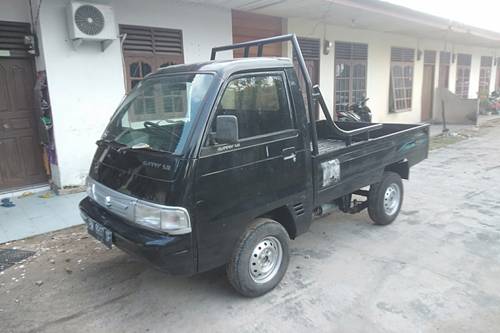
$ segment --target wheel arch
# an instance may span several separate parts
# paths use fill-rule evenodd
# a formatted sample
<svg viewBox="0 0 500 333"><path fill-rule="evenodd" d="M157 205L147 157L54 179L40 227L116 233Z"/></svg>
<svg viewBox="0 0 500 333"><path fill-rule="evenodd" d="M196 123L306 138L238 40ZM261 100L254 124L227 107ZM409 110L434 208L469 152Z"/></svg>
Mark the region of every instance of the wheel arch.
<svg viewBox="0 0 500 333"><path fill-rule="evenodd" d="M384 168L384 171L389 171L397 173L402 178L407 180L409 179L410 169L409 164L407 160L403 160L389 165Z"/></svg>
<svg viewBox="0 0 500 333"><path fill-rule="evenodd" d="M285 229L289 235L290 239L294 239L297 235L297 227L296 222L290 210L287 206L281 206L258 217L263 217L272 219L281 224Z"/></svg>

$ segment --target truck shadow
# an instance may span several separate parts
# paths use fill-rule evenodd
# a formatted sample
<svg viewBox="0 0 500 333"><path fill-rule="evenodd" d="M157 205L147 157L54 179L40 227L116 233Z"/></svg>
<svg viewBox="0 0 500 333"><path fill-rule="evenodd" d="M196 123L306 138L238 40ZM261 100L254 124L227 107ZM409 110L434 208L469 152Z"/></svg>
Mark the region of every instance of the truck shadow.
<svg viewBox="0 0 500 333"><path fill-rule="evenodd" d="M225 267L219 267L215 269L192 276L174 276L156 269L152 267L147 263L118 250L113 249L113 255L88 264L83 271L78 274L82 283L95 289L105 290L114 289L122 289L132 290L136 293L154 293L158 295L171 295L173 292L178 293L184 291L188 293L201 294L207 296L214 294L221 296L239 297L233 290L227 281L226 276Z"/></svg>

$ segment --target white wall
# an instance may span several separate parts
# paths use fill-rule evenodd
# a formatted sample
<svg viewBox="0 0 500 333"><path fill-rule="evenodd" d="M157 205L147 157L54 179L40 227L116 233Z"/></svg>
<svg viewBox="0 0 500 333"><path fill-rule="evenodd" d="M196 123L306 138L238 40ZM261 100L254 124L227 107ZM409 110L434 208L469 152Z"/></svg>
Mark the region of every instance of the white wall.
<svg viewBox="0 0 500 333"><path fill-rule="evenodd" d="M344 27L318 24L314 22L294 18L288 20L288 33L295 33L300 37L309 37L321 39L322 45L325 38L331 42L339 41L364 43L368 44L367 95L371 100L367 103L374 115L374 122L391 122L414 123L421 121L421 105L424 63L423 58L423 50L429 50L468 53L473 55L469 94L469 98L476 98L479 85L479 68L481 56L494 55L494 50L476 47L456 45L450 45L444 41L434 40L420 40L416 38L395 34L364 30L360 30ZM412 111L399 113L389 113L390 56L391 47L407 47L422 51L421 60L416 60L414 64ZM334 47L328 55L321 54L320 65L320 87L330 110L333 111L334 89ZM450 65L449 90L455 92L456 68L456 62ZM436 66L434 83L437 88L439 75L439 55L436 60ZM492 76L492 91L494 87L494 80Z"/></svg>
<svg viewBox="0 0 500 333"><path fill-rule="evenodd" d="M65 6L69 0L43 0L40 19L42 42L51 100L58 165L53 167L53 181L60 187L83 184L96 148L95 141L99 139L111 116L125 93L122 54L118 40L102 53L98 43L88 43L75 50L68 38L66 25ZM190 5L175 1L152 0L148 1L120 0L110 4L114 7L117 23L183 29L185 62L208 61L213 45L230 43L232 39L231 14L229 10L205 7L200 5Z"/></svg>
<svg viewBox="0 0 500 333"><path fill-rule="evenodd" d="M210 55L210 51L213 46L229 44L232 42L232 29L231 10L207 6L202 4L191 4L178 1L152 0L148 1L126 0L116 0L114 3L116 17L119 24L141 25L145 26L181 29L183 34L184 50L185 63L209 61Z"/></svg>
<svg viewBox="0 0 500 333"><path fill-rule="evenodd" d="M58 161L58 168L54 168L53 181L60 187L83 184L91 159L96 147L95 142L101 135L108 120L125 92L120 45L116 40L105 52L101 52L100 45L96 43L84 44L78 50L74 49L68 37L65 10L68 1L56 0L44 0L42 4L40 15L41 34L51 102L54 127L54 132Z"/></svg>
<svg viewBox="0 0 500 333"><path fill-rule="evenodd" d="M414 77L413 112L388 113L389 106L390 60L391 47L402 47L417 48L418 42L415 38L364 30L359 30L343 27L329 25L325 26L298 19L288 19L288 32L295 33L300 37L307 37L320 38L323 44L324 37L331 42L339 41L364 43L368 44L367 91L367 96L371 100L367 103L374 115L374 121L381 122L420 122L420 113L414 110L420 110L421 98L421 87L423 68L422 62L415 62ZM328 55L321 54L320 65L320 87L331 112L333 111L334 91L334 71L335 55L334 46Z"/></svg>

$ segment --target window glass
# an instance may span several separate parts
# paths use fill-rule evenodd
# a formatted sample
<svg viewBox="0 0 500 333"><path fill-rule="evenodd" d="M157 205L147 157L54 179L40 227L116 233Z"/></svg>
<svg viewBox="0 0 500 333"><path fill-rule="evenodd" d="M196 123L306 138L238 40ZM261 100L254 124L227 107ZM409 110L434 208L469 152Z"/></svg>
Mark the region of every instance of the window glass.
<svg viewBox="0 0 500 333"><path fill-rule="evenodd" d="M139 63L137 62L133 62L135 63L130 64L130 73L130 77L139 77L141 76L140 71Z"/></svg>
<svg viewBox="0 0 500 333"><path fill-rule="evenodd" d="M468 98L469 86L470 71L470 67L466 66L457 66L456 84L456 88L455 92L457 96L458 96L465 99Z"/></svg>
<svg viewBox="0 0 500 333"><path fill-rule="evenodd" d="M181 153L213 78L211 74L181 74L173 76L168 76L150 79L140 82L134 90L129 94L113 117L104 134L104 139L112 141L130 147L138 146L177 154Z"/></svg>
<svg viewBox="0 0 500 333"><path fill-rule="evenodd" d="M411 110L412 106L412 98L413 76L413 64L411 63L393 62L393 64L391 67L391 77L390 100L391 104L390 111L393 112L403 111L407 111Z"/></svg>
<svg viewBox="0 0 500 333"><path fill-rule="evenodd" d="M347 111L350 104L357 103L366 97L367 58L368 54L368 45L366 44L343 42L335 42L335 84L334 88L335 100L335 108L337 112Z"/></svg>
<svg viewBox="0 0 500 333"><path fill-rule="evenodd" d="M492 57L482 56L481 59L480 75L479 82L479 96L480 98L484 98L488 97L490 88L490 83L492 71Z"/></svg>
<svg viewBox="0 0 500 333"><path fill-rule="evenodd" d="M414 49L393 47L391 51L390 93L390 112L394 112L411 111L412 107L413 85L415 51Z"/></svg>
<svg viewBox="0 0 500 333"><path fill-rule="evenodd" d="M144 77L152 72L152 70L151 66L147 63L142 63L141 65L142 73L142 77Z"/></svg>
<svg viewBox="0 0 500 333"><path fill-rule="evenodd" d="M234 115L238 118L239 139L242 139L280 131L293 128L292 119L287 99L284 82L281 75L257 75L232 80L227 86L225 91L218 106L216 116L221 115ZM212 131L215 132L216 121L215 117L212 126Z"/></svg>

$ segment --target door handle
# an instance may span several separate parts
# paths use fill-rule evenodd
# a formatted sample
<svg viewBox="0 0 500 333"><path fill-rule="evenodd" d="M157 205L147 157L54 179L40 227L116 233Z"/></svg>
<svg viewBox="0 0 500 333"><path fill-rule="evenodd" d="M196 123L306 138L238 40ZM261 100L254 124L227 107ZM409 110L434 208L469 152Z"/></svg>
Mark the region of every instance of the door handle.
<svg viewBox="0 0 500 333"><path fill-rule="evenodd" d="M296 162L296 155L297 154L293 153L287 156L283 157L284 160L293 160L293 162Z"/></svg>
<svg viewBox="0 0 500 333"><path fill-rule="evenodd" d="M283 149L282 154L283 152L283 160L287 161L288 160L293 160L293 162L296 162L296 158L295 147L289 147L291 148L287 148Z"/></svg>

